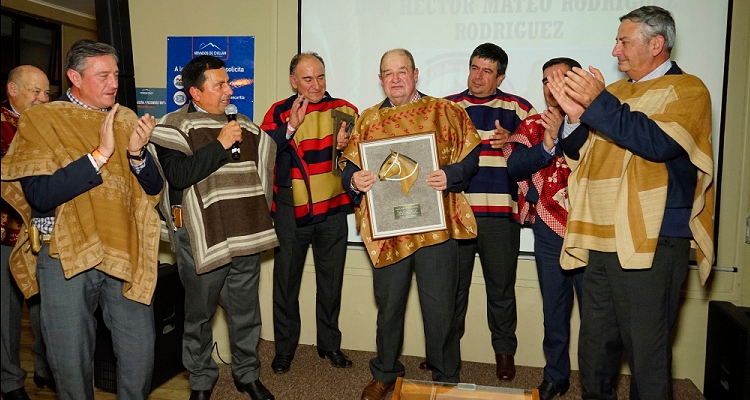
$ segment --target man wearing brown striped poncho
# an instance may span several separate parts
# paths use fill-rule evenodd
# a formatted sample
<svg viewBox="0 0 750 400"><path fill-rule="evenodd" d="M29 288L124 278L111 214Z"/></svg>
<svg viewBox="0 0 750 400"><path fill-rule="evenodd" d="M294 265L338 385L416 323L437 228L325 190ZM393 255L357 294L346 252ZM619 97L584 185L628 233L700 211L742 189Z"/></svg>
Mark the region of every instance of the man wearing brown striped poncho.
<svg viewBox="0 0 750 400"><path fill-rule="evenodd" d="M220 372L211 356L213 340L211 322L220 298L227 315L232 352L232 371L237 388L248 393L253 400L270 400L275 397L259 381L260 365L257 348L261 327L261 319L258 295L260 267L260 252L278 246L270 215L273 165L275 160L276 146L272 139L244 115L237 114L236 119L228 123L224 112L233 93L224 62L216 57L203 55L191 60L182 70L183 81L192 101L182 108L163 117L152 136L161 169L166 179L166 189L160 207L163 215L168 216L167 223L177 259L179 274L185 289L185 330L183 338L183 363L190 372L191 400L209 399ZM239 159L229 158L229 150L237 142L240 152Z"/></svg>
<svg viewBox="0 0 750 400"><path fill-rule="evenodd" d="M549 88L567 114L560 141L572 171L569 180L570 209L561 259L562 268L570 269L585 266L582 318L579 342L579 363L584 398L615 399L614 383L619 371L621 352L625 349L632 374L630 398L653 399L672 399L671 378L671 331L678 314L680 289L687 274L691 240L695 242L696 256L701 278L705 282L713 262L713 167L711 141L711 104L708 91L699 78L684 73L669 59L675 38L674 20L669 12L659 7L644 6L621 17L613 54L618 60L619 69L630 78L604 87L604 79L599 71L590 66L591 74L577 67L563 75L558 71L550 80Z"/></svg>

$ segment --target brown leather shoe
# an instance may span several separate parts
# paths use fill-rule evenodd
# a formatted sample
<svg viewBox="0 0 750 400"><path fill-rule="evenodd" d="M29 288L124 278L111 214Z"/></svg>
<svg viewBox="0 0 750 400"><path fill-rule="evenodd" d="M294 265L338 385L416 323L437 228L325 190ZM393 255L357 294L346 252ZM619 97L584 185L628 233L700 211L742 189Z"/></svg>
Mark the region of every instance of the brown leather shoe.
<svg viewBox="0 0 750 400"><path fill-rule="evenodd" d="M513 355L496 354L496 375L499 380L509 381L514 379L516 372Z"/></svg>
<svg viewBox="0 0 750 400"><path fill-rule="evenodd" d="M385 399L386 395L394 389L395 383L384 383L376 380L372 380L364 389L361 396L361 400L381 400Z"/></svg>

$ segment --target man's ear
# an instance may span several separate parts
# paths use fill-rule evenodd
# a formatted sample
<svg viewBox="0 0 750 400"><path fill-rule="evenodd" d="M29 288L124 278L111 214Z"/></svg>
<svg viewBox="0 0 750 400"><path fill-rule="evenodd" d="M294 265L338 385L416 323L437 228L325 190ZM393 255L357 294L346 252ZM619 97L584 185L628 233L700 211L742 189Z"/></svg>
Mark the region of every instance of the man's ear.
<svg viewBox="0 0 750 400"><path fill-rule="evenodd" d="M656 36L652 38L649 44L652 56L656 56L666 50L664 46L665 46L665 39L664 37L660 35L656 35Z"/></svg>
<svg viewBox="0 0 750 400"><path fill-rule="evenodd" d="M415 83L419 82L418 81L419 70L420 69L416 68L414 70Z"/></svg>
<svg viewBox="0 0 750 400"><path fill-rule="evenodd" d="M298 90L297 83L295 77L292 75L289 76L290 82L290 83L292 87L296 91Z"/></svg>
<svg viewBox="0 0 750 400"><path fill-rule="evenodd" d="M200 101L201 91L197 88L193 86L189 88L189 92L191 97L194 101L198 102Z"/></svg>
<svg viewBox="0 0 750 400"><path fill-rule="evenodd" d="M497 83L496 87L499 87L502 83L504 80L506 76L506 74L503 74L497 77Z"/></svg>
<svg viewBox="0 0 750 400"><path fill-rule="evenodd" d="M69 69L65 72L72 85L76 87L76 88L80 88L80 84L82 79L80 73L73 69Z"/></svg>
<svg viewBox="0 0 750 400"><path fill-rule="evenodd" d="M15 98L18 94L18 92L20 89L16 84L15 82L8 82L7 86L6 87L6 91L8 95L8 97Z"/></svg>

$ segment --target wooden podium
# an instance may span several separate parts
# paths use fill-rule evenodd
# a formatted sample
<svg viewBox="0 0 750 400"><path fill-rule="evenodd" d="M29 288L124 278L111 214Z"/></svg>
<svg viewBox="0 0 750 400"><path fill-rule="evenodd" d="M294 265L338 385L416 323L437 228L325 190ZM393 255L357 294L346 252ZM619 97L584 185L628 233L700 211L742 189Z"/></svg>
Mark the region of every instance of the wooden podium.
<svg viewBox="0 0 750 400"><path fill-rule="evenodd" d="M395 400L461 400L465 399L484 400L539 400L538 389L529 390L484 386L464 383L456 384L427 381L410 380L399 377L397 379L392 399Z"/></svg>

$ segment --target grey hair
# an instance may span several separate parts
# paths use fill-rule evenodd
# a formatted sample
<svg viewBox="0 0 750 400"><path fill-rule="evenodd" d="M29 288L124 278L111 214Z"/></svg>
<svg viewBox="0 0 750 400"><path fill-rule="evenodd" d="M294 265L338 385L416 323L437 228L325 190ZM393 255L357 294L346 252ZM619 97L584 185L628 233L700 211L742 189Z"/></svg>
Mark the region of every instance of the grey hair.
<svg viewBox="0 0 750 400"><path fill-rule="evenodd" d="M670 12L658 6L643 6L628 13L620 18L620 22L625 20L629 20L640 24L640 31L645 41L648 41L654 37L659 35L665 38L665 48L670 55L676 39L676 33L675 22Z"/></svg>
<svg viewBox="0 0 750 400"><path fill-rule="evenodd" d="M295 71L297 66L302 59L306 57L313 57L317 59L322 65L325 70L325 62L319 54L315 52L305 52L297 54L293 57L290 63L289 71L291 76L295 76Z"/></svg>
<svg viewBox="0 0 750 400"><path fill-rule="evenodd" d="M64 71L72 69L83 75L83 71L86 66L86 59L92 57L96 57L109 55L113 56L116 62L119 62L116 49L108 44L100 42L96 42L88 39L80 39L73 44L67 54L65 60Z"/></svg>

